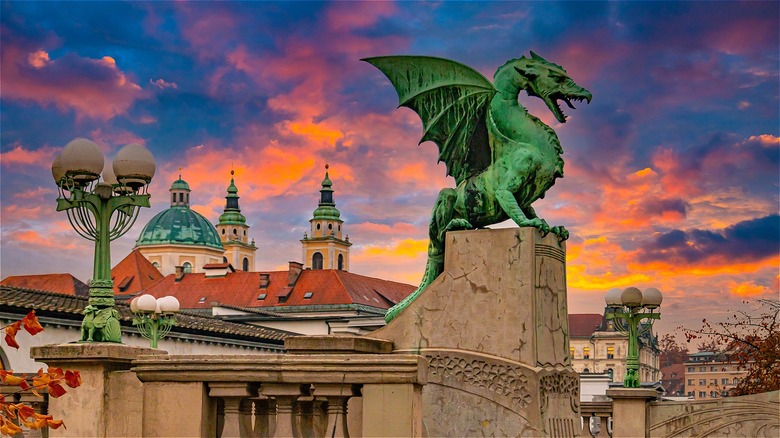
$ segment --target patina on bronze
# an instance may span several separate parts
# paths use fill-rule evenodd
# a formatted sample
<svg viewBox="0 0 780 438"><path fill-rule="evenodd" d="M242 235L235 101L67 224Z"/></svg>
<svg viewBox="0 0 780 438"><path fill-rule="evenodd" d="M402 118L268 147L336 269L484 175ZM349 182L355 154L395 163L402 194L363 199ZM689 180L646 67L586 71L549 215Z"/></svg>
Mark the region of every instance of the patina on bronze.
<svg viewBox="0 0 780 438"><path fill-rule="evenodd" d="M568 239L568 233L563 226L550 227L544 219L538 217L530 204L544 196L546 192L563 173L562 147L554 130L529 113L518 101L520 91L525 90L528 95L542 99L559 122L565 123L566 119L557 101L563 100L570 108L574 108L573 101L591 100L591 93L576 84L561 66L550 62L531 51L531 57L510 60L496 71L493 84L476 70L451 60L421 56L388 56L363 59L385 73L399 95L399 105L415 110L422 120L424 131L420 143L430 140L438 145L440 160L446 163L448 174L455 178L458 187L442 189L434 206L429 229L428 259L422 281L416 291L389 311L385 317L388 322L411 303L443 270L445 232L453 230L476 229L511 219L520 227L535 227L545 234L552 232L562 240Z"/></svg>

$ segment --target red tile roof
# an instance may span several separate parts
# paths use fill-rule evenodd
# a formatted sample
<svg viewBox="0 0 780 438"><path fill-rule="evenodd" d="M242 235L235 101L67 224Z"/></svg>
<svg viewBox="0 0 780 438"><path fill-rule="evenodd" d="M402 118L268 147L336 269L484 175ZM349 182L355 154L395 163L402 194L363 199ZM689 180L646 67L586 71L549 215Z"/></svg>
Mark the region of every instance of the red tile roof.
<svg viewBox="0 0 780 438"><path fill-rule="evenodd" d="M70 274L43 274L41 275L32 275L10 276L0 281L0 286L5 286L22 288L34 290L47 291L71 295L82 296L89 296L89 286L81 281L77 279Z"/></svg>
<svg viewBox="0 0 780 438"><path fill-rule="evenodd" d="M303 270L293 288L288 287L288 271L262 272L246 272L242 271L230 272L225 276L208 278L202 273L186 274L178 283L171 274L145 291L157 297L171 295L178 299L183 309L210 309L212 302L218 302L229 306L252 307L281 307L343 305L360 305L373 307L379 309L388 309L415 290L415 286L369 277L338 270ZM268 275L268 284L266 288L260 288L262 275ZM265 294L264 299L257 299L261 294Z"/></svg>
<svg viewBox="0 0 780 438"><path fill-rule="evenodd" d="M569 335L572 337L589 337L596 331L602 329L603 317L601 314L568 314L569 324Z"/></svg>
<svg viewBox="0 0 780 438"><path fill-rule="evenodd" d="M164 278L160 271L156 268L142 255L137 250L133 250L125 258L112 268L111 275L114 282L114 294L136 294L147 289L152 285Z"/></svg>

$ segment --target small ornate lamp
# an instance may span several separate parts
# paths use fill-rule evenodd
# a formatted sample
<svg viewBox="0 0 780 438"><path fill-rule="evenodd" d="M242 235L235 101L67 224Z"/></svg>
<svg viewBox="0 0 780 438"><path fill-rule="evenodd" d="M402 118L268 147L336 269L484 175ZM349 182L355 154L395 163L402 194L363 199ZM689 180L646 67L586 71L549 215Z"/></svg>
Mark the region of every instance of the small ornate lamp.
<svg viewBox="0 0 780 438"><path fill-rule="evenodd" d="M605 315L606 319L613 321L615 328L628 335L628 347L626 369L626 373L623 386L627 388L640 388L639 369L639 335L652 329L653 320L660 319L660 313L654 311L659 308L662 301L662 294L657 288L648 288L643 292L634 287L630 287L620 292L611 290L605 297L607 307ZM643 318L650 320L650 324L640 327L640 322Z"/></svg>
<svg viewBox="0 0 780 438"><path fill-rule="evenodd" d="M152 295L144 294L133 299L130 304L130 308L134 315L133 323L138 329L142 336L150 340L150 344L151 348L158 348L158 341L167 335L176 323L175 313L179 311L180 306L179 302L175 297L167 296L156 299Z"/></svg>
<svg viewBox="0 0 780 438"><path fill-rule="evenodd" d="M117 312L114 308L113 283L111 279L110 242L125 234L133 226L141 207L150 207L147 189L155 172L155 163L150 151L138 144L129 144L118 151L112 166L107 166L100 148L90 140L79 138L69 142L52 163L52 174L59 189L57 211L66 211L70 224L81 237L95 242L93 278L90 282L89 303L85 309L85 317L82 323L81 342L121 342L121 332Z"/></svg>

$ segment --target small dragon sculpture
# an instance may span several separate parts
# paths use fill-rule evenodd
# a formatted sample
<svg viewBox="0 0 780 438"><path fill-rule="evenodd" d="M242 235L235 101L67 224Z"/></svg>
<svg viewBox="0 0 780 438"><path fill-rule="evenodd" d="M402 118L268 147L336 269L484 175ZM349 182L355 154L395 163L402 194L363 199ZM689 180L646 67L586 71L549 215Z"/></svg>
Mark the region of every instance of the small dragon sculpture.
<svg viewBox="0 0 780 438"><path fill-rule="evenodd" d="M445 162L448 174L455 178L458 187L442 189L435 203L429 229L428 260L423 278L417 290L387 312L386 321L391 321L443 272L445 236L447 231L479 228L511 219L520 227L535 227L545 234L552 232L561 240L568 239L568 233L563 226L550 227L544 219L538 217L531 205L536 200L542 198L558 177L563 177L562 147L554 130L528 112L518 101L520 91L542 99L558 121L565 124L566 118L559 105L559 99L574 109L573 101L592 101L591 93L576 84L561 66L550 62L531 51L531 57L510 60L496 71L493 84L476 70L451 60L421 56L383 56L363 59L386 75L399 95L399 106L405 106L415 111L422 118L424 133L419 143L430 140L438 145L439 160Z"/></svg>

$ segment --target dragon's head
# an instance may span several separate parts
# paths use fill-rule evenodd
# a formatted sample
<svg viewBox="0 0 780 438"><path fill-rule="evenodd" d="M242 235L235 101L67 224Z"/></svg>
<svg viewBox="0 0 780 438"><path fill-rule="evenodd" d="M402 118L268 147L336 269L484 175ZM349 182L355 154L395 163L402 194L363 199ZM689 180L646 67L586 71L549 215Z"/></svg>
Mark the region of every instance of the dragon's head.
<svg viewBox="0 0 780 438"><path fill-rule="evenodd" d="M521 77L519 83L520 87L525 90L529 96L535 96L541 98L559 122L565 123L566 118L559 105L558 101L563 100L570 108L575 109L571 101L581 101L586 100L589 104L593 96L589 91L577 85L562 67L545 59L531 51L531 58L522 57L510 64Z"/></svg>

